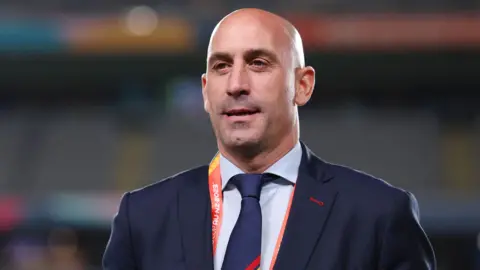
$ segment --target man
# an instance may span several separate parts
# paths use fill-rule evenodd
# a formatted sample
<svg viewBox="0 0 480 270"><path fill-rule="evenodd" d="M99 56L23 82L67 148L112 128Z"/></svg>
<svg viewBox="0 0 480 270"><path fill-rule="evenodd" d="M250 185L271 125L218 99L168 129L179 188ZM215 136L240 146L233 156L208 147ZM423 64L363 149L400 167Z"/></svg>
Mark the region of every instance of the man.
<svg viewBox="0 0 480 270"><path fill-rule="evenodd" d="M227 15L213 30L208 50L206 73L201 77L205 110L209 113L217 140L219 153L209 165L189 170L139 190L125 194L113 223L112 233L103 260L104 269L113 270L134 269L138 270L179 269L199 270L208 269L242 270L251 269L298 270L303 269L359 269L412 270L435 269L434 254L427 237L419 224L417 203L413 195L366 174L342 166L326 163L314 155L299 139L299 123L297 107L307 103L313 92L315 80L315 70L305 65L301 38L295 28L285 20L273 14L258 9L243 9Z"/></svg>

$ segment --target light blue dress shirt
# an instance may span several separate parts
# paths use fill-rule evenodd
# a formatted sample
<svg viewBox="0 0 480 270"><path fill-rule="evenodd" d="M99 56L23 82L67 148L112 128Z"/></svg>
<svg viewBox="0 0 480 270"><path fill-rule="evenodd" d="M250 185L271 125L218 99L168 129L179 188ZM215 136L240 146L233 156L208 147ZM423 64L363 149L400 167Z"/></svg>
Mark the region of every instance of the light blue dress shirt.
<svg viewBox="0 0 480 270"><path fill-rule="evenodd" d="M302 156L302 148L298 141L293 149L264 172L271 173L281 177L278 180L265 184L261 192L260 203L262 211L262 235L261 260L260 269L269 270L271 262L278 236L280 232L287 209L290 197L298 176L298 172ZM214 257L214 270L221 270L221 268L228 243L229 238L237 220L241 209L241 196L238 190L228 182L233 175L244 173L227 159L221 155L220 158L220 172L222 181L223 197L223 216L219 236L216 253Z"/></svg>

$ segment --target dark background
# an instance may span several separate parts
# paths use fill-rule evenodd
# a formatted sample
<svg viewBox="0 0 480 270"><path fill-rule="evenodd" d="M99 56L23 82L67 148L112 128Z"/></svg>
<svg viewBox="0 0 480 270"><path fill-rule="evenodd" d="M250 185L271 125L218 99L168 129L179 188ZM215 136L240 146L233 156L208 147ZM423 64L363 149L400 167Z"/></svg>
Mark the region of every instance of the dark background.
<svg viewBox="0 0 480 270"><path fill-rule="evenodd" d="M203 111L199 76L204 72L208 39L216 21L238 7L262 7L286 16L297 26L304 40L307 63L317 70L316 88L312 101L300 110L301 137L320 157L331 162L344 164L380 177L395 185L412 191L419 201L422 223L434 246L440 270L480 270L480 121L480 1L346 1L218 1L214 0L172 1L55 1L1 0L0 5L0 248L3 254L0 269L97 269L110 232L110 224L122 193L162 179L169 175L209 161L216 152L215 142L207 116Z"/></svg>

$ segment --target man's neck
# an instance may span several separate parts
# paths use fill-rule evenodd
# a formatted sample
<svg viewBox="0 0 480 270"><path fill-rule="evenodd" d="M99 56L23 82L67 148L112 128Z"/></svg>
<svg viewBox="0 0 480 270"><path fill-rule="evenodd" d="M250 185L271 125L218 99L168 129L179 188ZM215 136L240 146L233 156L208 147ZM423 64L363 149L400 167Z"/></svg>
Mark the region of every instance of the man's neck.
<svg viewBox="0 0 480 270"><path fill-rule="evenodd" d="M286 138L279 144L275 147L267 147L263 150L253 155L245 155L241 153L238 149L229 149L225 147L219 147L221 154L240 169L246 173L262 173L274 164L289 152L296 144L299 138L295 136L295 138Z"/></svg>

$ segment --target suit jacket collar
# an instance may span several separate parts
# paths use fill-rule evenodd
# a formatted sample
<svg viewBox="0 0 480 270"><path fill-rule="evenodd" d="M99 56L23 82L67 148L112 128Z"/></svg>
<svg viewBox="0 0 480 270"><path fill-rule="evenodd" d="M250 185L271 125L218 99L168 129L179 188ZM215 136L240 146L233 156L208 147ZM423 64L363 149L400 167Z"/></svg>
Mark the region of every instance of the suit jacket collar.
<svg viewBox="0 0 480 270"><path fill-rule="evenodd" d="M303 153L302 160L299 171L299 177L295 189L289 216L274 269L277 270L306 269L310 258L316 244L320 239L338 192L334 184L334 178L329 168L328 164L316 157L313 152L302 142Z"/></svg>

